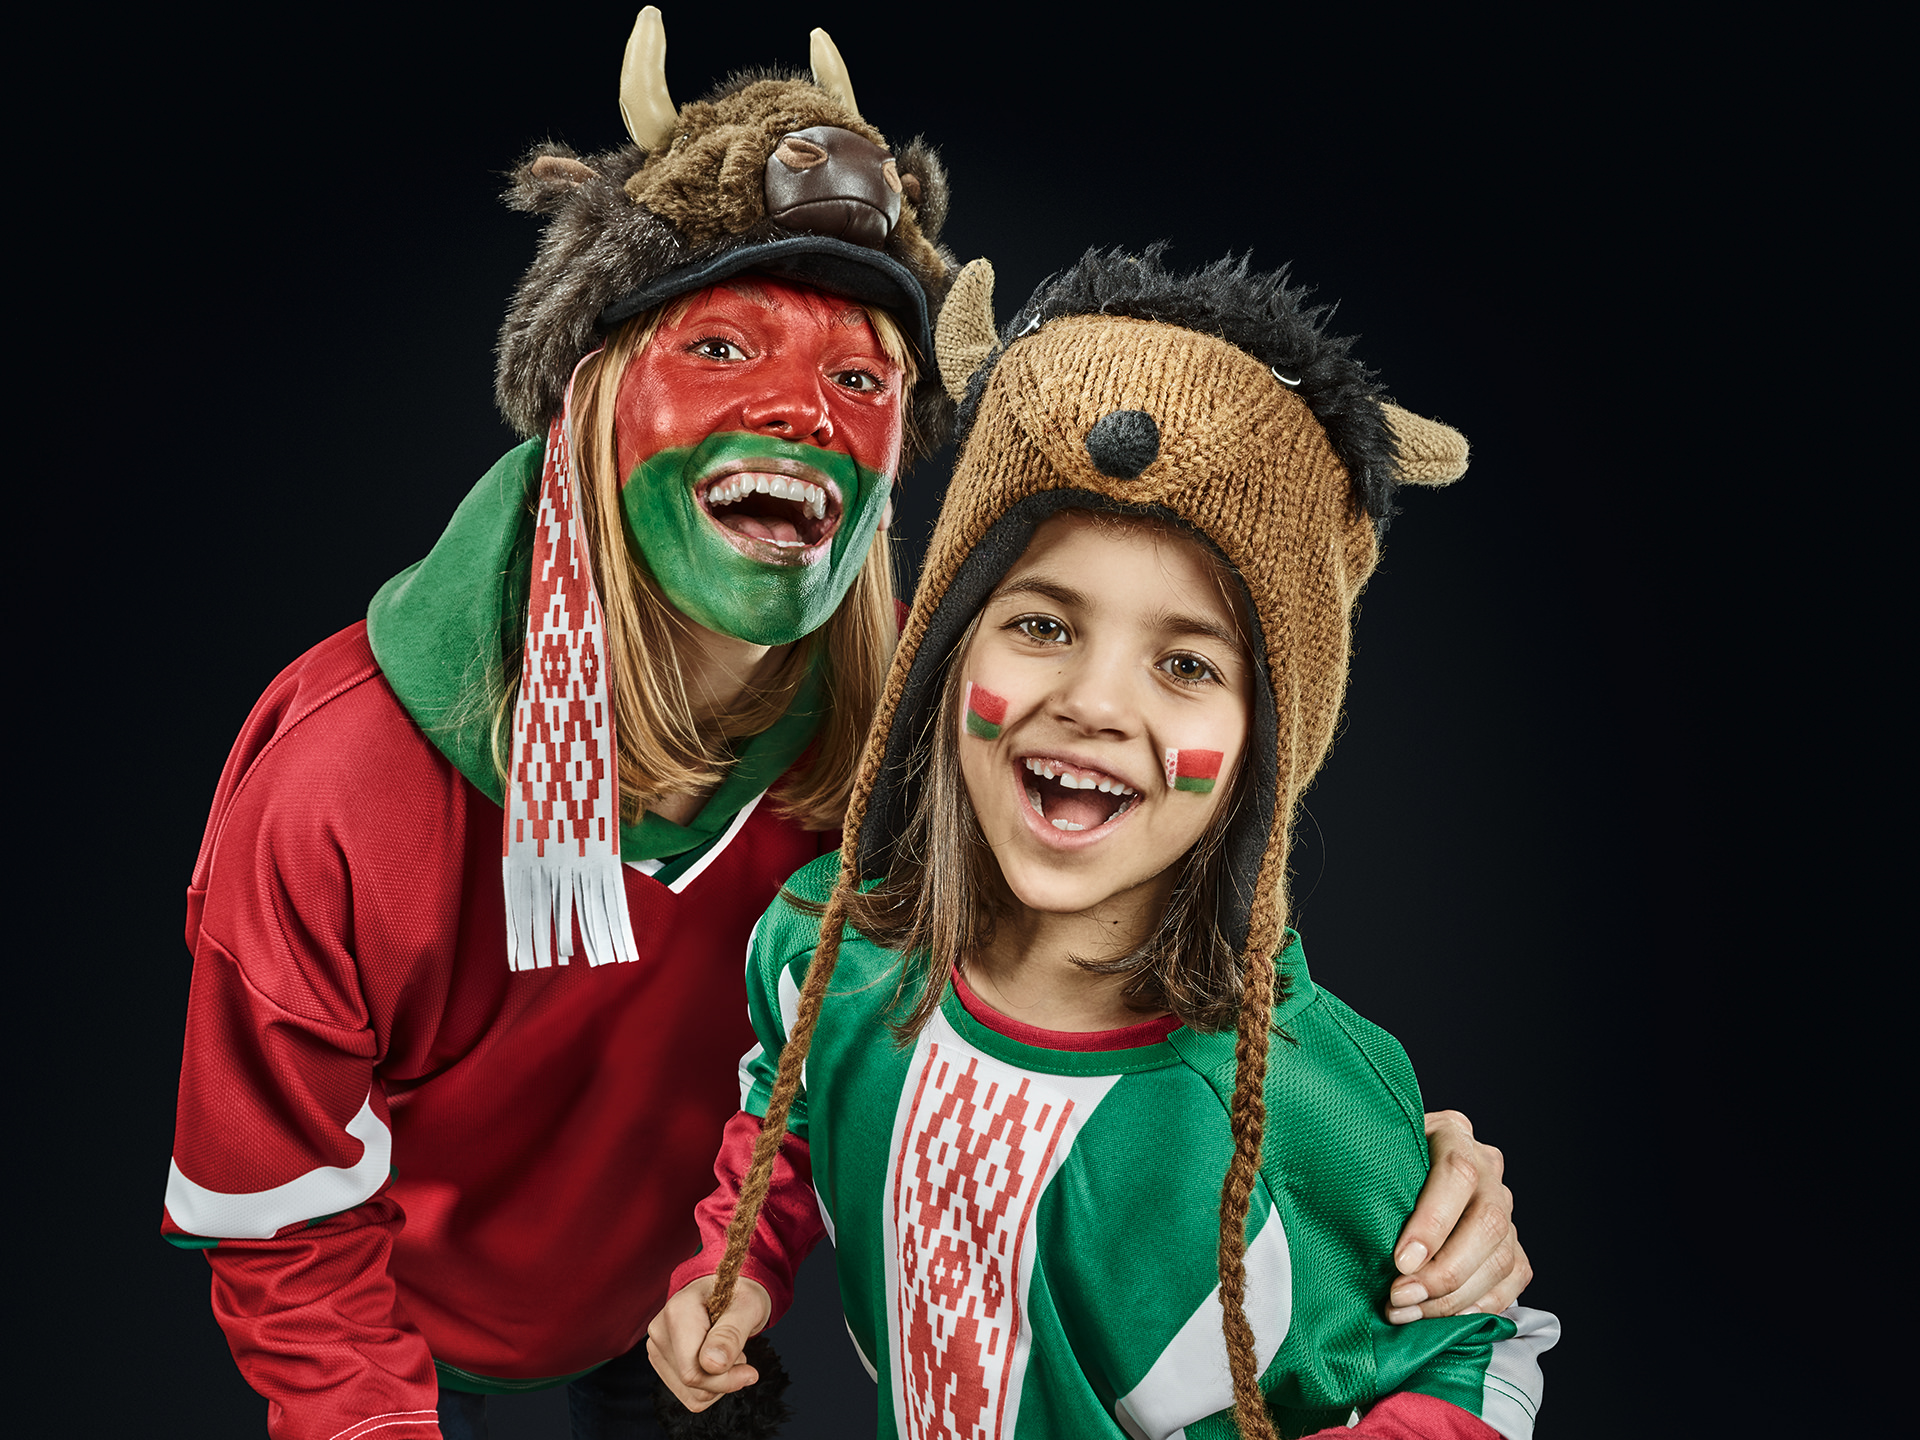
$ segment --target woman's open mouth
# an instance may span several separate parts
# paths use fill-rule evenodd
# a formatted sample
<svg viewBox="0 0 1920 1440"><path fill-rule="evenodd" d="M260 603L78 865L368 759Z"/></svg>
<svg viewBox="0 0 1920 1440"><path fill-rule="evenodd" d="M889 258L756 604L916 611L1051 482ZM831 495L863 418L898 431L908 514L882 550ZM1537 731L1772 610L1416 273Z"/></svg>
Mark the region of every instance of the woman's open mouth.
<svg viewBox="0 0 1920 1440"><path fill-rule="evenodd" d="M1096 830L1114 822L1134 808L1140 799L1139 791L1107 772L1069 764L1051 757L1026 756L1019 761L1025 772L1020 778L1029 808L1055 830L1071 833Z"/></svg>
<svg viewBox="0 0 1920 1440"><path fill-rule="evenodd" d="M694 487L701 507L727 541L743 554L762 563L806 566L825 557L828 543L837 531L844 507L837 485L823 473L797 462L769 458L736 462Z"/></svg>

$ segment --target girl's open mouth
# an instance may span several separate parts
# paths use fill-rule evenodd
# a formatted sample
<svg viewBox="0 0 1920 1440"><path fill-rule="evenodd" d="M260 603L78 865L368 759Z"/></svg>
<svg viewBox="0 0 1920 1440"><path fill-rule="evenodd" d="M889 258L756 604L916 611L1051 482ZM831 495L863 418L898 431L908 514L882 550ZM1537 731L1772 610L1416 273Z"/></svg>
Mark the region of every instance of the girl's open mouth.
<svg viewBox="0 0 1920 1440"><path fill-rule="evenodd" d="M1058 831L1075 832L1094 830L1113 822L1131 810L1139 801L1139 792L1116 777L1102 771L1071 765L1051 757L1027 756L1018 761L1025 771L1021 778L1027 803L1037 816Z"/></svg>
<svg viewBox="0 0 1920 1440"><path fill-rule="evenodd" d="M842 499L835 483L819 471L793 462L768 459L737 464L695 486L700 506L732 546L751 558L774 564L809 564L823 558L842 517Z"/></svg>

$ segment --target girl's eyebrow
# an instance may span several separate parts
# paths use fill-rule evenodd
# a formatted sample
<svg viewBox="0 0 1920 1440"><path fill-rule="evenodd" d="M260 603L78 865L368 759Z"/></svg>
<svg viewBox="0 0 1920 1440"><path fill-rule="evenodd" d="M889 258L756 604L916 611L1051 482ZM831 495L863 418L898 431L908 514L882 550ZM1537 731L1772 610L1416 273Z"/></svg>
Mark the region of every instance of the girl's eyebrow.
<svg viewBox="0 0 1920 1440"><path fill-rule="evenodd" d="M1214 621L1188 614L1163 611L1153 617L1151 624L1163 633L1179 635L1203 635L1215 639L1236 652L1242 648L1243 640L1236 633Z"/></svg>
<svg viewBox="0 0 1920 1440"><path fill-rule="evenodd" d="M1088 602L1084 594L1066 585L1039 575L1028 575L1006 582L992 596L995 601L1015 594L1034 594L1053 601L1064 606L1085 608Z"/></svg>
<svg viewBox="0 0 1920 1440"><path fill-rule="evenodd" d="M1175 635L1202 635L1215 639L1238 653L1244 642L1236 632L1212 620L1181 612L1161 611L1149 619L1149 625L1160 633ZM1066 607L1086 608L1089 603L1085 595L1069 586L1036 573L1010 580L993 594L995 601L1019 594L1036 595Z"/></svg>

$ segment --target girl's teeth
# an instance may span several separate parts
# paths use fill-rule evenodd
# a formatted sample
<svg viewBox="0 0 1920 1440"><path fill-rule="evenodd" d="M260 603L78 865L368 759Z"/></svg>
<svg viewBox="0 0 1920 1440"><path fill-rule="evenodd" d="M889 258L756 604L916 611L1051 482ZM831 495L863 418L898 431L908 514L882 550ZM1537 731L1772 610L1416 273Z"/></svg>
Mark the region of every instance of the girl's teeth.
<svg viewBox="0 0 1920 1440"><path fill-rule="evenodd" d="M1044 807L1038 790L1030 788L1025 792L1029 802L1035 813L1040 815L1044 818Z"/></svg>
<svg viewBox="0 0 1920 1440"><path fill-rule="evenodd" d="M1063 819L1056 818L1050 822L1054 828L1064 831L1081 831L1086 827Z"/></svg>
<svg viewBox="0 0 1920 1440"><path fill-rule="evenodd" d="M1131 797L1137 793L1120 781L1109 778L1077 777L1071 773L1058 770L1053 762L1027 757L1022 763L1030 772L1058 782L1063 788L1097 790L1103 793Z"/></svg>

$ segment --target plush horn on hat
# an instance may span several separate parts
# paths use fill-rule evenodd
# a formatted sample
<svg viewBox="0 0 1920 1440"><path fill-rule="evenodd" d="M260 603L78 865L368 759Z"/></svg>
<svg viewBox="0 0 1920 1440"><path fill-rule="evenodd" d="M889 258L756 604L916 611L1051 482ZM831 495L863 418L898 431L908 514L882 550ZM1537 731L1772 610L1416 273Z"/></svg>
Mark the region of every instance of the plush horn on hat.
<svg viewBox="0 0 1920 1440"><path fill-rule="evenodd" d="M1449 484L1461 478L1468 468L1469 448L1466 437L1460 432L1438 421L1424 418L1390 402L1383 402L1381 407L1395 438L1399 461L1399 480L1403 483L1437 486Z"/></svg>
<svg viewBox="0 0 1920 1440"><path fill-rule="evenodd" d="M977 258L963 268L948 295L935 328L935 352L943 386L957 404L963 401L971 378L990 355L997 341L992 305L994 270L986 258Z"/></svg>
<svg viewBox="0 0 1920 1440"><path fill-rule="evenodd" d="M671 136L678 112L670 97L665 77L664 62L666 44L661 10L651 4L640 11L626 47L620 82L620 111L632 140L641 150L652 153Z"/></svg>
<svg viewBox="0 0 1920 1440"><path fill-rule="evenodd" d="M823 28L815 28L810 33L810 62L814 82L843 105L856 119L859 115L846 65L830 36Z"/></svg>

